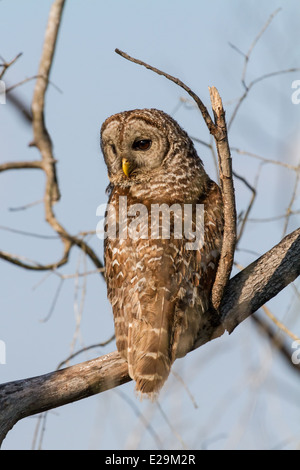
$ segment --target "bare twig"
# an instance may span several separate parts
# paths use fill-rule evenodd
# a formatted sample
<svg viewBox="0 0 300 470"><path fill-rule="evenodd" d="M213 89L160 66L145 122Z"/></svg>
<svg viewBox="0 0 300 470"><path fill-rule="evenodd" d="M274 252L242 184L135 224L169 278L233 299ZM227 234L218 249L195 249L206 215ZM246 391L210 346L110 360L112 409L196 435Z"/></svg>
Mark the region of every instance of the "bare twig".
<svg viewBox="0 0 300 470"><path fill-rule="evenodd" d="M236 248L242 236L245 228L246 223L249 219L248 218L253 205L257 194L256 189L256 188L251 185L250 184L245 178L235 172L233 172L234 177L238 179L244 183L247 188L251 191L252 195L246 211L243 216L241 225L238 232L236 246Z"/></svg>
<svg viewBox="0 0 300 470"><path fill-rule="evenodd" d="M267 223L277 221L281 219L285 219L287 217L287 213L276 216L260 218L252 218L254 217L248 218L249 223L250 222L259 223ZM293 215L298 215L300 214L300 210L291 211L293 210L289 211L289 217Z"/></svg>
<svg viewBox="0 0 300 470"><path fill-rule="evenodd" d="M300 338L289 330L283 323L278 320L266 305L264 305L263 304L262 309L265 313L277 327L287 335L294 341L298 341L300 344Z"/></svg>
<svg viewBox="0 0 300 470"><path fill-rule="evenodd" d="M109 339L103 342L84 347L74 353L70 354L67 358L60 362L58 366L57 365L57 370L61 369L64 366L71 360L78 356L78 355L96 348L103 347L104 347L114 340L115 336L116 335L112 335Z"/></svg>
<svg viewBox="0 0 300 470"><path fill-rule="evenodd" d="M48 321L52 314L54 310L62 288L63 284L63 279L60 279L60 281L58 285L53 299L49 310L46 316L41 320L40 321L44 323Z"/></svg>
<svg viewBox="0 0 300 470"><path fill-rule="evenodd" d="M143 411L142 413L136 403L136 400L132 399L129 397L119 389L115 390L116 394L122 398L126 403L128 403L131 408L142 423L145 429L153 438L156 443L157 448L159 449L163 449L163 443L158 435L155 431L151 424L150 420L145 417ZM135 437L138 434L139 438L141 438L141 433L137 433L135 433ZM132 448L136 448L135 449L139 448L137 444L133 447L129 447Z"/></svg>
<svg viewBox="0 0 300 470"><path fill-rule="evenodd" d="M31 77L28 77L6 88L6 92L7 94L10 93L16 88L33 80L37 78L39 78L39 76L35 75ZM55 84L48 80L48 83L52 85L59 93L62 93L62 90Z"/></svg>
<svg viewBox="0 0 300 470"><path fill-rule="evenodd" d="M13 207L9 207L8 210L12 212L23 211L42 203L43 203L43 199L35 201L34 201L30 203L25 204L21 206ZM57 238L59 237L54 237Z"/></svg>
<svg viewBox="0 0 300 470"><path fill-rule="evenodd" d="M4 163L0 165L0 172L6 171L9 170L31 169L43 169L43 166L41 161L22 161L20 162L10 162Z"/></svg>
<svg viewBox="0 0 300 470"><path fill-rule="evenodd" d="M228 124L228 129L230 129L239 109L241 105L248 95L252 87L259 82L273 76L289 73L295 72L300 70L299 68L290 68L285 70L268 73L262 75L253 80L248 84L246 81L246 75L250 58L255 47L258 42L274 18L279 12L282 8L278 8L272 13L260 31L252 42L246 54L241 51L238 47L230 43L229 43L232 48L244 57L244 63L242 72L241 77L241 82L243 87L245 91L238 100Z"/></svg>
<svg viewBox="0 0 300 470"><path fill-rule="evenodd" d="M126 53L122 51L117 48L115 52L124 58L136 64L141 65L154 72L165 77L166 78L182 88L192 97L197 104L201 112L206 124L208 128L212 134L216 131L216 127L211 118L205 106L200 98L185 84L181 80L166 73L138 59L133 58Z"/></svg>
<svg viewBox="0 0 300 470"><path fill-rule="evenodd" d="M291 349L289 345L284 342L282 338L280 338L278 334L278 330L274 328L270 328L270 325L262 319L262 317L255 314L251 316L251 319L259 328L263 333L265 335L268 337L272 344L280 353L289 366L293 368L293 370L299 373L300 371L299 364L295 363L291 360Z"/></svg>
<svg viewBox="0 0 300 470"><path fill-rule="evenodd" d="M187 393L195 409L199 408L199 407L192 393L186 383L178 373L174 371L172 371L172 375L178 380Z"/></svg>
<svg viewBox="0 0 300 470"><path fill-rule="evenodd" d="M291 170L298 171L299 169L299 165L296 166L279 160L270 159L249 151L242 150L236 147L231 147L231 151L236 153L240 155L244 155L255 158L263 162L263 163L270 164L278 165Z"/></svg>
<svg viewBox="0 0 300 470"><path fill-rule="evenodd" d="M263 26L259 33L257 35L252 42L248 51L244 56L245 60L241 79L243 84L244 84L245 88L247 88L245 81L246 79L246 75L248 63L250 59L251 53L252 55L253 50L261 37L264 33L274 18L279 12L282 8L277 8L270 16L267 21Z"/></svg>
<svg viewBox="0 0 300 470"><path fill-rule="evenodd" d="M17 266L28 270L39 271L51 270L56 269L64 265L68 262L70 250L72 246L72 243L68 241L65 245L63 254L60 260L54 263L44 265L36 262L26 263L22 261L22 257L8 253L0 250L0 258L13 264Z"/></svg>
<svg viewBox="0 0 300 470"><path fill-rule="evenodd" d="M23 236L27 236L36 238L45 239L51 239L56 240L60 238L58 235L49 235L38 234L33 232L29 232L0 225L0 230L3 230L8 231L12 233L18 234Z"/></svg>
<svg viewBox="0 0 300 470"><path fill-rule="evenodd" d="M292 193L289 204L286 210L285 220L283 232L283 236L285 236L287 232L288 222L289 224L289 218L292 212L292 207L294 203L296 196L298 188L298 186L300 178L300 167L296 173L296 176L294 185Z"/></svg>
<svg viewBox="0 0 300 470"><path fill-rule="evenodd" d="M288 73L299 72L300 68L291 68L285 70L277 71L265 74L253 80L248 84L246 85L244 81L243 84L245 87L245 91L242 96L238 99L238 102L232 113L231 117L228 124L228 129L230 129L239 109L242 104L248 95L253 86L261 81L271 77Z"/></svg>
<svg viewBox="0 0 300 470"><path fill-rule="evenodd" d="M6 92L7 94L14 90L16 88L24 84L37 78L39 77L35 75L34 76L26 78L17 83L6 88Z"/></svg>
<svg viewBox="0 0 300 470"><path fill-rule="evenodd" d="M2 67L2 70L0 74L0 79L2 79L4 75L8 68L16 62L22 55L22 53L18 53L10 62L6 62L2 57L0 57L3 62L4 63L0 64L0 67Z"/></svg>

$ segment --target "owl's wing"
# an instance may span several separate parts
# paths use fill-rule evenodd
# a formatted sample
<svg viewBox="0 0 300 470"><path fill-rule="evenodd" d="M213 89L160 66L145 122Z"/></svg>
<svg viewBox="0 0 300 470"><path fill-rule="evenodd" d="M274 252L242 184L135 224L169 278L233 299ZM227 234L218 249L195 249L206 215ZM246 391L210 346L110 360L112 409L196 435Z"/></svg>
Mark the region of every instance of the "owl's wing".
<svg viewBox="0 0 300 470"><path fill-rule="evenodd" d="M135 247L139 260L137 264L135 286L132 290L130 303L132 318L128 325L128 357L129 373L136 382L136 390L142 393L151 394L156 393L162 386L169 374L171 365L171 359L170 348L176 298L174 292L178 290L174 276L175 272L172 266L173 262L170 256L169 240L153 240L140 240Z"/></svg>
<svg viewBox="0 0 300 470"><path fill-rule="evenodd" d="M223 213L223 205L221 192L217 184L212 181L211 180L203 196L199 201L204 207L204 237L202 247L196 252L195 263L195 272L198 279L195 279L195 284L199 289L211 294L211 291L215 278L222 246L224 222Z"/></svg>
<svg viewBox="0 0 300 470"><path fill-rule="evenodd" d="M221 193L217 184L210 180L208 184L205 192L197 202L197 204L202 204L204 211L204 230L203 237L198 249L186 250L187 245L179 240L177 245L178 249L176 273L179 277L178 282L179 288L175 312L175 318L173 331L172 354L172 362L176 358L184 356L193 349L201 328L205 328L205 318L204 313L209 310L211 303L211 293L217 270L222 245L223 231L223 206Z"/></svg>
<svg viewBox="0 0 300 470"><path fill-rule="evenodd" d="M143 264L147 266L146 282L133 301L139 305L138 313L131 323L128 335L130 371L137 383L137 389L145 393L151 393L158 390L163 384L169 374L172 363L178 357L182 357L192 350L202 325L203 314L209 309L211 292L217 269L222 244L223 228L223 208L221 194L219 188L213 181L209 181L206 191L196 203L204 206L204 227L203 239L198 249L187 249L187 240L183 238L175 239L173 230L170 240L152 240L148 245L142 242L139 248L139 261L148 260Z"/></svg>
<svg viewBox="0 0 300 470"><path fill-rule="evenodd" d="M221 246L223 225L221 194L217 185L211 182L206 193L197 203L204 204L204 243L196 250L186 250L186 239L177 239L173 236L169 239L110 240L106 242L106 270L108 290L108 296L113 308L118 351L128 362L129 375L136 381L136 389L142 393L153 394L159 390L169 375L171 365L175 358L183 356L191 350L201 326L201 315L208 309L211 289L214 280Z"/></svg>

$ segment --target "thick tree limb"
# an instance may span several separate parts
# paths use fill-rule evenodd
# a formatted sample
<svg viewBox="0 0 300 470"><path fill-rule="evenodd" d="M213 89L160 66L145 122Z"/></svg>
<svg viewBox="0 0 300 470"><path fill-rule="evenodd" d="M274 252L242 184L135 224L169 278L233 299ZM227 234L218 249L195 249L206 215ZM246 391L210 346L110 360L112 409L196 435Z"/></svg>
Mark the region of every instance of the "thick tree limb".
<svg viewBox="0 0 300 470"><path fill-rule="evenodd" d="M257 310L298 277L300 273L300 228L299 228L287 236L277 245L257 260L251 264L238 275L231 279L227 289L224 294L221 305L222 322L226 330L230 333L234 330L236 326Z"/></svg>
<svg viewBox="0 0 300 470"><path fill-rule="evenodd" d="M130 380L127 371L127 363L121 359L116 351L105 356L41 376L8 383L0 385L0 443L4 438L8 431L22 418L73 402L118 386ZM230 333L244 320L277 294L300 274L300 228L286 237L277 245L230 280L225 291L220 308L221 316L215 316L208 312L206 318L206 322L195 348L200 346L213 339L222 335L226 330Z"/></svg>
<svg viewBox="0 0 300 470"><path fill-rule="evenodd" d="M0 386L0 407L1 411L0 422L0 444L8 432L16 422L25 417L79 400L114 387L130 380L127 371L127 363L121 359L117 352L115 352L90 361L89 361L64 369L40 376L5 384Z"/></svg>

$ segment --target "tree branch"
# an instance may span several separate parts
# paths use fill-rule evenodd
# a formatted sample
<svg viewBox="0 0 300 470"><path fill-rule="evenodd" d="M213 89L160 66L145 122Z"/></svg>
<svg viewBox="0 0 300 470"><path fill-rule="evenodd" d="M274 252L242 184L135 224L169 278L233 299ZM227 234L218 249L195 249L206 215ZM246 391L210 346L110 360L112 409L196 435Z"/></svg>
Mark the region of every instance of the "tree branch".
<svg viewBox="0 0 300 470"><path fill-rule="evenodd" d="M127 371L127 363L121 359L117 352L106 355L105 356L70 367L40 376L1 385L0 390L1 415L0 420L0 444L9 430L22 418L79 400L114 387L130 380Z"/></svg>
<svg viewBox="0 0 300 470"><path fill-rule="evenodd" d="M236 209L232 170L232 164L225 117L225 113L220 95L215 87L209 88L212 106L215 119L215 124L219 131L214 134L217 149L219 166L220 185L223 199L224 211L224 231L221 254L218 269L212 291L212 303L215 310L219 310L224 291L229 280L232 268L236 243Z"/></svg>
<svg viewBox="0 0 300 470"><path fill-rule="evenodd" d="M127 364L116 351L105 356L41 376L8 383L0 385L0 443L17 421L25 417L73 402L104 391L130 381L127 371ZM244 320L277 294L300 274L300 228L286 237L277 245L230 280L225 291L220 308L221 316L214 316L211 312L207 312L202 330L194 349L217 337L221 336L226 330L230 333Z"/></svg>
<svg viewBox="0 0 300 470"><path fill-rule="evenodd" d="M234 330L236 326L274 297L283 289L300 275L300 228L299 228L288 235L277 245L246 268L233 278L225 291L221 304L222 322L226 330L230 333Z"/></svg>
<svg viewBox="0 0 300 470"><path fill-rule="evenodd" d="M54 263L47 264L45 265L32 261L25 263L20 256L9 253L0 250L0 258L13 264L17 266L28 270L37 271L53 270L58 268L64 265L68 262L69 258L70 251L72 247L72 243L67 240L64 245L64 251L62 256L60 260Z"/></svg>
<svg viewBox="0 0 300 470"><path fill-rule="evenodd" d="M52 142L45 123L45 98L49 82L49 78L56 46L58 33L61 21L65 0L55 0L51 7L48 20L40 63L36 79L32 102L32 124L34 137L33 141L30 145L35 146L39 149L41 156L41 161L23 162L11 162L0 165L0 173L6 170L36 168L41 169L45 172L46 179L44 195L44 203L45 219L52 228L60 237L63 244L63 254L61 258L58 262L51 263L44 265L37 263L26 263L22 261L22 257L0 251L0 258L23 268L33 270L51 270L66 264L69 258L69 254L71 249L74 245L80 248L90 259L97 268L101 269L103 266L100 260L94 251L82 238L71 235L60 223L57 219L54 213L53 206L60 198L60 194L56 171L56 161L53 155L53 151ZM19 56L8 64L5 63L7 69Z"/></svg>
<svg viewBox="0 0 300 470"><path fill-rule="evenodd" d="M34 137L34 144L40 151L42 157L43 167L47 177L46 187L47 189L45 201L46 211L49 210L49 204L58 201L60 197L57 181L55 165L55 161L53 157L51 140L45 125L45 120L44 116L45 108L45 97L48 85L50 72L54 56L58 32L61 20L65 0L55 0L52 5L50 11L40 63L34 90L32 105L32 121Z"/></svg>
<svg viewBox="0 0 300 470"><path fill-rule="evenodd" d="M42 162L38 160L39 161L28 161L10 162L4 163L0 165L0 172L6 171L9 170L30 169L43 169Z"/></svg>
<svg viewBox="0 0 300 470"><path fill-rule="evenodd" d="M200 98L185 84L181 80L166 73L138 59L134 58L130 56L126 53L116 48L115 52L124 58L136 64L141 65L157 74L161 75L173 82L182 88L193 98L202 114L204 120L208 128L212 134L216 131L216 127L211 118L205 106Z"/></svg>

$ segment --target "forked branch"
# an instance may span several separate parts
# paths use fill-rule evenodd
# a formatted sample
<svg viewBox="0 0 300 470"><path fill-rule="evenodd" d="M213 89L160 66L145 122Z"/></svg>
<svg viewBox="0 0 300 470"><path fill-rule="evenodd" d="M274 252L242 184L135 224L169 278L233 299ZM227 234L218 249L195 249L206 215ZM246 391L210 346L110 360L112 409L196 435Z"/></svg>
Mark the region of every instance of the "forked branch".
<svg viewBox="0 0 300 470"><path fill-rule="evenodd" d="M0 165L0 172L16 169L39 169L43 170L46 178L44 194L44 205L45 219L51 227L59 236L63 245L63 252L59 261L52 263L45 264L25 262L23 257L0 251L0 258L25 269L34 270L50 270L62 266L68 262L70 251L73 246L80 248L90 259L97 269L104 267L96 254L93 250L82 238L71 235L56 218L53 207L56 202L60 199L60 194L56 170L56 159L54 158L51 138L46 126L45 119L45 110L46 94L49 83L49 79L57 42L58 33L61 22L65 0L55 0L52 5L50 10L39 67L34 90L32 102L32 115L30 118L33 130L33 140L30 145L38 147L41 157L41 161L10 162ZM11 65L19 56L13 60L7 66Z"/></svg>

